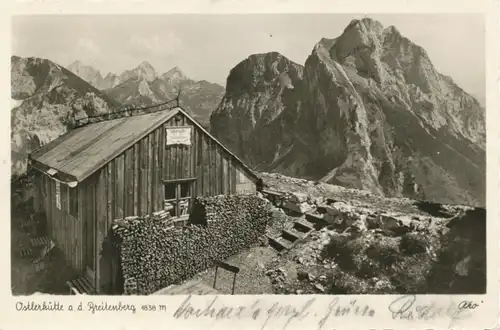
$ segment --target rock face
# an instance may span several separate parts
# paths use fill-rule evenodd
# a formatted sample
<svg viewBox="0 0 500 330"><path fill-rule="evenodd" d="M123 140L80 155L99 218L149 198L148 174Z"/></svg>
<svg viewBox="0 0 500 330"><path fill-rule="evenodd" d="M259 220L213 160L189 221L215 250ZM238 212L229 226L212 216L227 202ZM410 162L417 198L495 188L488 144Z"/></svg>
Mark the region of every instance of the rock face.
<svg viewBox="0 0 500 330"><path fill-rule="evenodd" d="M80 61L77 60L68 66L67 69L76 75L88 82L93 86L99 89L102 89L104 83L104 79L101 74L100 71L89 65L86 65Z"/></svg>
<svg viewBox="0 0 500 330"><path fill-rule="evenodd" d="M12 176L25 174L28 153L52 140L66 132L76 118L108 112L119 104L68 70L46 59L34 58L21 58L14 55L11 59L11 97L12 101L11 118L11 140Z"/></svg>
<svg viewBox="0 0 500 330"><path fill-rule="evenodd" d="M206 81L195 81L186 77L178 67L174 67L165 73L159 75L149 63L144 62L133 70L127 70L117 78L118 84L112 86L111 88L104 90L105 93L123 104L129 105L146 106L164 102L176 98L179 89L181 90L180 101L181 105L192 115L205 126L208 126L209 117L212 111L216 108L224 93L224 88L218 84L210 83Z"/></svg>
<svg viewBox="0 0 500 330"><path fill-rule="evenodd" d="M485 205L485 112L477 100L435 69L425 50L400 34L394 26L385 28L378 22L368 18L352 21L337 39L323 39L315 45L303 68L277 53L252 55L234 68L227 79L226 94L211 118L211 129L214 135L257 170L271 171L368 191L381 195L433 200L443 203L458 203L474 205Z"/></svg>
<svg viewBox="0 0 500 330"><path fill-rule="evenodd" d="M285 155L293 144L294 132L286 129L293 127L298 116L296 105L300 96L301 81L303 77L303 67L289 60L277 52L252 55L232 69L228 77L226 85L226 93L219 106L212 114L210 122L212 132L219 138L234 152L245 159L251 165L261 169L273 169L281 156Z"/></svg>

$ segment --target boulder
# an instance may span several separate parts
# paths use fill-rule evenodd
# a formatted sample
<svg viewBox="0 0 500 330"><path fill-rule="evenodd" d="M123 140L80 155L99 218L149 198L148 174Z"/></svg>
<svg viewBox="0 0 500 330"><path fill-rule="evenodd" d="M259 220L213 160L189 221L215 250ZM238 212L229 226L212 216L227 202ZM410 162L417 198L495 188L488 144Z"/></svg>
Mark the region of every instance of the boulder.
<svg viewBox="0 0 500 330"><path fill-rule="evenodd" d="M385 232L391 232L397 234L402 234L411 230L412 219L408 216L404 215L403 216L392 214L386 213L382 213L377 216L371 217L366 217L366 224L368 229L379 229Z"/></svg>
<svg viewBox="0 0 500 330"><path fill-rule="evenodd" d="M290 194L288 200L291 202L296 203L300 203L307 202L309 198L309 197L307 194L303 193L294 192Z"/></svg>
<svg viewBox="0 0 500 330"><path fill-rule="evenodd" d="M359 213L354 206L347 204L343 202L336 202L323 208L327 211L323 218L329 223L335 225L342 225L345 227L349 227L355 221L359 218Z"/></svg>
<svg viewBox="0 0 500 330"><path fill-rule="evenodd" d="M317 206L322 205L325 201L324 197L323 196L320 196L316 197L311 197L310 201L311 203L316 205Z"/></svg>
<svg viewBox="0 0 500 330"><path fill-rule="evenodd" d="M325 290L324 286L318 283L316 285L315 283L315 288L319 291L324 293L325 291Z"/></svg>
<svg viewBox="0 0 500 330"><path fill-rule="evenodd" d="M368 230L366 224L367 215L361 215L360 214L359 219L355 220L348 229L348 230L352 232L359 233L365 232Z"/></svg>

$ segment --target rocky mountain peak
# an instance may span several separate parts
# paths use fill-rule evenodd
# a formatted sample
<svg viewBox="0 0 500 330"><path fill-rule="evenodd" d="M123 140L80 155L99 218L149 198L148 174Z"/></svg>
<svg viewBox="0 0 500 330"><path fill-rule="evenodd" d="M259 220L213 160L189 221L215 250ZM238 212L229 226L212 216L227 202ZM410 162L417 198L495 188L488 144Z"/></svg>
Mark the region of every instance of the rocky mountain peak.
<svg viewBox="0 0 500 330"><path fill-rule="evenodd" d="M366 18L352 21L337 38L323 38L315 46L304 67L275 52L251 55L233 68L227 79L226 94L211 118L211 128L215 135L248 163L260 170L280 172L284 174L322 181L352 188L368 190L377 194L435 200L443 202L475 204L484 205L485 137L484 110L475 99L437 71L425 50L404 36L393 26L385 27L376 20ZM289 84L285 74L289 76L292 88L286 88Z"/></svg>
<svg viewBox="0 0 500 330"><path fill-rule="evenodd" d="M170 80L183 80L187 79L187 77L177 65L166 72L162 74L161 78L163 79Z"/></svg>
<svg viewBox="0 0 500 330"><path fill-rule="evenodd" d="M182 92L180 98L180 102L185 109L204 125L207 126L208 119L210 114L220 101L224 92L224 88L218 84L214 84L197 82L188 78L177 65L159 76L152 65L148 61L144 61L134 69L125 71L118 77L114 76L106 77L110 82L112 86L106 90L106 94L124 105L131 106L148 106L174 99L178 94L179 88Z"/></svg>
<svg viewBox="0 0 500 330"><path fill-rule="evenodd" d="M87 65L80 61L81 60L76 60L67 67L67 69L86 80L92 82L102 78L101 74L99 70L90 65Z"/></svg>
<svg viewBox="0 0 500 330"><path fill-rule="evenodd" d="M152 81L158 77L157 73L155 69L149 62L145 61L142 61L133 71L136 76L135 78L140 79L144 79L148 81Z"/></svg>
<svg viewBox="0 0 500 330"><path fill-rule="evenodd" d="M238 64L230 71L226 84L228 93L238 93L238 91L250 92L257 92L261 90L266 89L270 86L273 88L278 87L279 91L290 85L293 87L293 82L302 79L303 67L298 64L293 62L278 52L270 52L268 53L253 54ZM289 83L282 84L284 80L289 81Z"/></svg>
<svg viewBox="0 0 500 330"><path fill-rule="evenodd" d="M75 61L71 63L68 67L68 68L71 67L79 67L86 66L79 60L75 60Z"/></svg>

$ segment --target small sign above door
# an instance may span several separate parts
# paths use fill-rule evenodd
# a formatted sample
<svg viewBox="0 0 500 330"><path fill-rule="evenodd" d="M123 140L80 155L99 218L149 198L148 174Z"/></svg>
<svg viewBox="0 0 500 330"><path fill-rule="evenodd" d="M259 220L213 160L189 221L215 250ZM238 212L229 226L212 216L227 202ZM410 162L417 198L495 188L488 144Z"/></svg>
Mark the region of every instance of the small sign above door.
<svg viewBox="0 0 500 330"><path fill-rule="evenodd" d="M181 128L167 128L166 131L166 145L172 145L176 144L191 145L191 127L185 127Z"/></svg>

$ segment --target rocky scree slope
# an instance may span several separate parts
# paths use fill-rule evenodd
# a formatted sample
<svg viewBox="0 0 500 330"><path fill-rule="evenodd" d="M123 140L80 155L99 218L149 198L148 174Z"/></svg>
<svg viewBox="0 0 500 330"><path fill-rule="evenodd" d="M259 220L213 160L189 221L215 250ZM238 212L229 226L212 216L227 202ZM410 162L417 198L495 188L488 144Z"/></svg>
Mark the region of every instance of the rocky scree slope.
<svg viewBox="0 0 500 330"><path fill-rule="evenodd" d="M226 93L218 108L213 112L210 121L212 133L251 166L259 170L270 171L321 181L358 189L365 189L377 194L473 205L485 205L485 180L486 170L485 147L485 112L477 100L435 69L425 50L405 37L393 26L385 28L377 21L367 18L362 20L353 20L337 39L323 39L317 43L303 67L276 53L252 55L232 69L227 80Z"/></svg>
<svg viewBox="0 0 500 330"><path fill-rule="evenodd" d="M307 196L309 200L335 201L329 208L337 210L334 222L312 233L266 266L266 275L270 278L275 294L313 294L317 293L336 294L478 294L486 292L486 210L482 208L415 201L408 198L384 198L368 192L300 179L288 177L273 173L261 173L266 188L297 196ZM290 215L280 207L270 207L273 215L272 226L286 229L298 215Z"/></svg>
<svg viewBox="0 0 500 330"><path fill-rule="evenodd" d="M74 124L74 119L108 112L118 106L117 102L107 96L73 73L57 64L45 59L31 57L25 58L15 56L11 58L11 98L12 102L11 117L11 168L13 177L25 174L27 163L27 154L63 134Z"/></svg>

